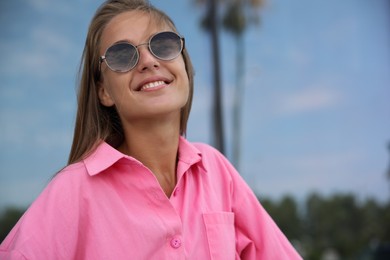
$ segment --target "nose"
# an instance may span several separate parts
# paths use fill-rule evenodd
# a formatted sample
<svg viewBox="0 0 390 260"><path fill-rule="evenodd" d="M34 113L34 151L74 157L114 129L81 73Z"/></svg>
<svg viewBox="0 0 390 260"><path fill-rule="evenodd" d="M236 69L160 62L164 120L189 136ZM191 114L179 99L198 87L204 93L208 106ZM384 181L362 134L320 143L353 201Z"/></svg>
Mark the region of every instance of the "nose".
<svg viewBox="0 0 390 260"><path fill-rule="evenodd" d="M146 70L153 69L158 69L160 65L157 58L151 53L148 47L148 44L140 44L142 45L138 45L137 47L139 54L139 60L137 66L137 70L141 71L141 72Z"/></svg>

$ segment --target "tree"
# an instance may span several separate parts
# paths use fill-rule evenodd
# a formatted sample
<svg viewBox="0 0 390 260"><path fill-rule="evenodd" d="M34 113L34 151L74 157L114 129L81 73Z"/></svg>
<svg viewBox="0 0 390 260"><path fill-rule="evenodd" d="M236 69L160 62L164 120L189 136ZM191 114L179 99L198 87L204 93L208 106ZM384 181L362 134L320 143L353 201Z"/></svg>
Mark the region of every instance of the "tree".
<svg viewBox="0 0 390 260"><path fill-rule="evenodd" d="M232 135L233 150L232 155L232 163L239 169L240 156L241 122L241 106L244 89L245 55L245 45L243 39L243 35L250 24L259 24L259 16L258 9L263 5L264 0L203 0L194 1L199 4L209 3L209 10L202 19L201 23L203 28L207 31L211 32L212 37L218 39L218 33L219 23L222 22L223 28L232 33L236 40L236 81L233 96L233 113L232 120L233 124ZM213 40L214 64L215 87L214 114L221 117L221 118L214 118L215 122L215 129L219 129L216 134L217 138L223 138L222 124L222 112L219 113L221 96L219 82L219 55L218 40ZM220 22L217 9L217 2L223 4L225 12Z"/></svg>
<svg viewBox="0 0 390 260"><path fill-rule="evenodd" d="M302 227L301 218L298 211L298 206L293 197L286 195L279 202L275 203L268 199L262 199L261 203L268 213L273 219L278 226L286 236L290 240L299 240L302 235Z"/></svg>
<svg viewBox="0 0 390 260"><path fill-rule="evenodd" d="M289 240L296 242L297 248L304 259L313 260L326 259L326 256L330 253L339 259L390 259L390 202L385 203L381 203L371 198L364 201L358 201L354 195L348 194L336 193L329 197L324 197L316 193L312 193L306 199L305 204L298 207L293 197L287 196L276 202L266 198L257 197L263 206Z"/></svg>
<svg viewBox="0 0 390 260"><path fill-rule="evenodd" d="M213 113L214 145L221 153L225 153L224 140L223 119L222 106L222 102L220 69L219 46L219 39L218 18L217 5L216 0L195 0L195 2L199 4L203 4L208 3L208 8L206 13L201 22L202 28L209 32L211 36L211 44L213 56L213 67L214 83L213 106Z"/></svg>
<svg viewBox="0 0 390 260"><path fill-rule="evenodd" d="M244 33L250 24L259 24L259 14L258 10L263 4L265 0L231 0L229 1L225 1L227 6L225 14L223 18L223 27L228 31L232 33L236 40L236 80L233 95L232 136L233 151L232 154L232 161L236 168L240 169L241 151L241 135L242 123L241 119L242 113L242 101L244 94L245 84L244 80L245 70L245 52Z"/></svg>
<svg viewBox="0 0 390 260"><path fill-rule="evenodd" d="M307 246L307 259L320 259L322 254L328 250L334 250L343 259L355 259L361 249L368 245L368 241L362 237L362 232L365 221L362 213L362 209L358 206L354 196L349 194L336 194L326 200L317 194L311 194L306 201L306 222L305 231L308 237L305 242Z"/></svg>
<svg viewBox="0 0 390 260"><path fill-rule="evenodd" d="M25 211L25 209L21 209L13 207L8 207L0 216L0 243L2 242L17 222L23 214Z"/></svg>

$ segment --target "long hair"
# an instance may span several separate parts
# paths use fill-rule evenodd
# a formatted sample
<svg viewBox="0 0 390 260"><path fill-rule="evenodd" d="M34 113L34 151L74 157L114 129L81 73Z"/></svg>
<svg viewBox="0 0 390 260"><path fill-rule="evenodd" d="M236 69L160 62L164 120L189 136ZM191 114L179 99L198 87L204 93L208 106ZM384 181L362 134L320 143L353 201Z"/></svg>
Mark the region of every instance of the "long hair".
<svg viewBox="0 0 390 260"><path fill-rule="evenodd" d="M88 154L94 150L101 141L105 141L116 148L124 139L124 135L121 121L115 107L105 107L100 102L98 94L98 84L100 79L99 64L99 53L102 33L106 25L117 15L129 11L137 11L149 14L153 20L159 24L165 24L174 31L177 32L176 26L170 18L163 12L152 6L148 1L140 0L108 0L101 5L96 12L90 24L81 61L79 72L78 107L77 112L73 140L68 162L70 164L84 159ZM180 134L185 135L189 115L193 98L194 73L191 61L187 51L185 47L182 53L189 82L189 95L187 103L181 110L180 127Z"/></svg>

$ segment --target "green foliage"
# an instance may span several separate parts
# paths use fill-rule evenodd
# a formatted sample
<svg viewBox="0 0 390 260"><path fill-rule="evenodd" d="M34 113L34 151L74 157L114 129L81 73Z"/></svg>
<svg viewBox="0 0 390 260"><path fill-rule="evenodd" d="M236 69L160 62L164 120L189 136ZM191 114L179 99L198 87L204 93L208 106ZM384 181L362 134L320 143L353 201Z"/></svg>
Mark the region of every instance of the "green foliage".
<svg viewBox="0 0 390 260"><path fill-rule="evenodd" d="M273 201L269 199L259 199L264 207L290 241L299 246L299 250L306 260L324 259L324 252L334 251L339 257L339 259L366 259L370 260L389 259L390 248L390 202L381 204L371 198L363 202L358 202L353 194L336 194L326 198L314 193L307 197L305 201L300 205L290 196L286 196L278 201ZM22 215L25 210L14 208L7 208L0 217L0 241L3 240Z"/></svg>
<svg viewBox="0 0 390 260"><path fill-rule="evenodd" d="M223 18L223 25L227 30L232 32L235 35L240 35L245 31L247 24L246 17L244 12L243 7L239 2L234 2L228 6L225 14Z"/></svg>
<svg viewBox="0 0 390 260"><path fill-rule="evenodd" d="M277 202L273 202L267 199L260 200L262 204L288 238L292 241L298 241L305 259L322 259L325 252L334 251L338 255L340 259L382 259L374 256L374 250L390 241L390 203L384 204L379 204L374 200L370 199L362 203L358 203L353 195L349 194L336 194L328 198L325 198L317 194L311 194L307 198L302 209L298 210L297 204L292 197L287 196ZM389 247L383 247L385 257L389 257Z"/></svg>
<svg viewBox="0 0 390 260"><path fill-rule="evenodd" d="M263 206L272 217L278 225L280 229L284 231L285 235L291 240L299 239L302 226L302 222L298 211L298 207L294 199L289 196L285 196L280 202L276 204L269 200L262 201Z"/></svg>
<svg viewBox="0 0 390 260"><path fill-rule="evenodd" d="M16 208L10 207L12 208L7 208L0 217L0 241L3 241L8 234L9 232L12 228L17 222L23 214L24 210Z"/></svg>
<svg viewBox="0 0 390 260"><path fill-rule="evenodd" d="M218 9L222 11L222 17L215 20L213 19L213 15L209 10L205 12L204 16L200 19L200 23L201 27L206 31L210 31L213 20L219 25L221 23L224 29L230 32L235 36L240 37L245 31L250 24L259 25L260 21L260 17L259 10L264 5L264 0L224 0L215 2L218 3ZM195 0L195 3L201 6L205 5L210 2L208 1ZM219 11L216 12L219 14Z"/></svg>

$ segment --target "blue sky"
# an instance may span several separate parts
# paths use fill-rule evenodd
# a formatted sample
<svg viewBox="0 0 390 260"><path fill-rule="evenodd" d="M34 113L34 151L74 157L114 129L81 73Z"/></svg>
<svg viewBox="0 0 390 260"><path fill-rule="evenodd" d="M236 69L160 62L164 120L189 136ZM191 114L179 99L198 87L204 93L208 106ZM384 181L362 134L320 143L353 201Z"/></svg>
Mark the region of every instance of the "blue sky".
<svg viewBox="0 0 390 260"><path fill-rule="evenodd" d="M261 26L251 27L245 36L245 52L246 56L243 116L242 158L240 172L257 194L277 199L288 193L301 200L309 193L314 191L327 195L337 192L352 192L362 199L370 197L383 201L389 198L390 185L384 176L390 161L387 144L390 140L390 8L388 0L331 0L327 1L305 0L269 0L260 12ZM96 0L15 0L0 2L0 47L2 55L0 73L0 208L9 205L25 206L32 202L56 171L65 166L72 138L75 111L76 77L88 25L94 12L101 2ZM198 28L202 10L189 1L156 0L152 2L171 16L184 36L196 70L196 87L193 108L189 124L188 139L212 144L211 131L212 70L208 36ZM223 32L221 36L221 54L226 138L229 158L231 154L231 109L235 70L235 41L230 34Z"/></svg>

